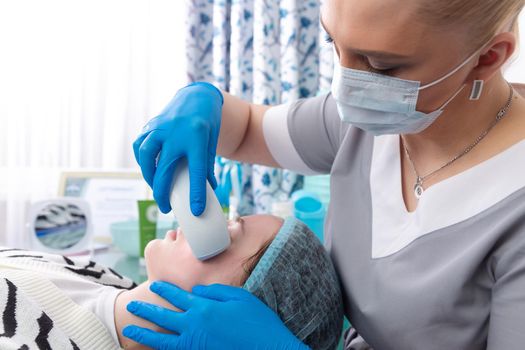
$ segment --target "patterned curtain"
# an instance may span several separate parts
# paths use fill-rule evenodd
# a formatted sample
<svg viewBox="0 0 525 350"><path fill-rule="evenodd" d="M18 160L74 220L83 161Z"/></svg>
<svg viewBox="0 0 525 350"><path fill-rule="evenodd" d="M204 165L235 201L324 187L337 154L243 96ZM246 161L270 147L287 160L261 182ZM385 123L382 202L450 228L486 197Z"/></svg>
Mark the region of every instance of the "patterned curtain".
<svg viewBox="0 0 525 350"><path fill-rule="evenodd" d="M187 43L188 81L208 81L245 100L260 104L278 104L309 97L329 91L333 69L333 54L330 46L325 43L326 36L319 23L320 0L188 0ZM273 201L287 200L293 191L302 187L303 177L289 171L248 164L236 164L240 168L242 195L238 210L241 215L270 212ZM216 175L219 181L223 178L221 172L232 166L231 161L219 160Z"/></svg>

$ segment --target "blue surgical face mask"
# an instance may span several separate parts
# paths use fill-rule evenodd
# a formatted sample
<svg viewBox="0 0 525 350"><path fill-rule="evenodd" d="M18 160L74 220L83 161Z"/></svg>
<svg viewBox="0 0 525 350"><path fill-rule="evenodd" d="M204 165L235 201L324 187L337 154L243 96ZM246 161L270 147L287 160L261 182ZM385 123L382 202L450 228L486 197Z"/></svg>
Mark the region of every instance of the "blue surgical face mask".
<svg viewBox="0 0 525 350"><path fill-rule="evenodd" d="M441 78L429 84L422 86L419 81L405 80L380 74L352 69L341 66L338 59L335 60L334 78L332 84L332 94L336 101L339 114L342 120L375 135L392 134L411 134L421 132L433 123L442 113L444 109L464 88L465 84L460 87L438 110L430 113L417 112L416 107L420 90L429 88L442 82L457 72L475 57L482 50L480 49L452 71Z"/></svg>

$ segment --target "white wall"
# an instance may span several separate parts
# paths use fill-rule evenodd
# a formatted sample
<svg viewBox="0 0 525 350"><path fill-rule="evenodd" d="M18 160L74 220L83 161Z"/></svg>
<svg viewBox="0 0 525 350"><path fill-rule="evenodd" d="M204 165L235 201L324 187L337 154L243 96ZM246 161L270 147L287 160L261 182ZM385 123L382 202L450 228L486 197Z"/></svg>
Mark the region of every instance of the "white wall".
<svg viewBox="0 0 525 350"><path fill-rule="evenodd" d="M7 200L10 205L0 204L0 243L17 245L23 228L25 212L29 202L56 196L59 170L65 168L136 168L132 150L132 143L146 121L158 114L179 88L187 83L185 61L185 31L186 6L183 0L26 0L6 1L0 0L0 202Z"/></svg>
<svg viewBox="0 0 525 350"><path fill-rule="evenodd" d="M520 40L519 51L507 70L505 75L508 80L512 82L516 82L525 83L525 11L523 11L520 17L520 25L521 31Z"/></svg>

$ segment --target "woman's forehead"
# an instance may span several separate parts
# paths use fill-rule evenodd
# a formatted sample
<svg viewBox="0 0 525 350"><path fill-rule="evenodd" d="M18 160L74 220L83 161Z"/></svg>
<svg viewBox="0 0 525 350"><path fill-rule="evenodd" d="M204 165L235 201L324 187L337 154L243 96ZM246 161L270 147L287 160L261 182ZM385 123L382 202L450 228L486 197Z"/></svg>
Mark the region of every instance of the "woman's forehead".
<svg viewBox="0 0 525 350"><path fill-rule="evenodd" d="M242 217L243 221L243 226L246 233L251 234L251 233L255 234L269 238L278 231L282 224L282 220L274 216L270 215L262 215L254 215L246 216Z"/></svg>
<svg viewBox="0 0 525 350"><path fill-rule="evenodd" d="M401 55L410 56L414 55L421 51L425 45L428 45L429 40L438 40L438 30L434 30L418 18L418 3L423 0L405 0L401 1L395 0L326 0L322 8L321 21L326 29L342 48L349 47L361 50L372 51L383 51Z"/></svg>

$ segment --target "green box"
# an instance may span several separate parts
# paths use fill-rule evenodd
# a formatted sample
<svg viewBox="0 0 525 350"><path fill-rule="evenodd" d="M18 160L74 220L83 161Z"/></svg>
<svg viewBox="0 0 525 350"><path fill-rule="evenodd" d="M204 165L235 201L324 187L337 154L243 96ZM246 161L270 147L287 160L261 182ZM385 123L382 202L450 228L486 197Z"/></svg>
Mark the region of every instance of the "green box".
<svg viewBox="0 0 525 350"><path fill-rule="evenodd" d="M154 200L138 200L139 220L139 242L140 256L144 258L144 250L147 244L152 240L156 239L156 231L158 212L158 206Z"/></svg>

